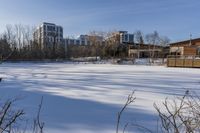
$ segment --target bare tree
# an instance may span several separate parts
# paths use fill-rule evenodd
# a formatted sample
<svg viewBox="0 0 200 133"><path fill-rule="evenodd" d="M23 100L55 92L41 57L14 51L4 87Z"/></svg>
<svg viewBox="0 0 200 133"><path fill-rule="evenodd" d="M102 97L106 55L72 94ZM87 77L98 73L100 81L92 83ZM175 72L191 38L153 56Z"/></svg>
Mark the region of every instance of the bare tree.
<svg viewBox="0 0 200 133"><path fill-rule="evenodd" d="M148 42L149 48L149 63L153 63L154 62L155 54L155 49L158 44L159 46L159 41L160 41L158 32L157 31L153 31L155 32L146 35L145 37L147 44Z"/></svg>
<svg viewBox="0 0 200 133"><path fill-rule="evenodd" d="M99 59L97 58L100 54L100 47L102 46L103 40L104 39L102 33L102 32L95 31L91 31L89 34L88 38L91 45L92 47L93 45L93 52L96 58L96 61Z"/></svg>
<svg viewBox="0 0 200 133"><path fill-rule="evenodd" d="M164 63L164 59L166 58L166 54L170 53L168 52L170 51L166 51L166 48L169 43L170 43L170 39L168 37L164 36L160 37L160 46L162 47L162 51L160 57L162 57L162 63Z"/></svg>
<svg viewBox="0 0 200 133"><path fill-rule="evenodd" d="M6 132L10 133L12 129L12 126L24 115L24 111L20 109L18 110L14 110L12 109L13 105L13 104L16 100L16 99L14 100L10 100L6 101L4 105L1 107L0 112L0 133Z"/></svg>
<svg viewBox="0 0 200 133"><path fill-rule="evenodd" d="M140 44L144 44L144 36L142 32L143 31L138 30L134 33L135 41Z"/></svg>
<svg viewBox="0 0 200 133"><path fill-rule="evenodd" d="M120 111L121 112L118 112L117 116L117 120L116 133L120 132L119 131L119 126L121 118L122 115L124 111L127 107L129 105L135 101L136 97L134 97L134 95L135 91L133 91L130 95L129 94L126 102L123 107Z"/></svg>
<svg viewBox="0 0 200 133"><path fill-rule="evenodd" d="M43 98L42 96L41 101L39 105L37 116L35 120L34 121L33 133L43 133L44 124L46 123L42 122L41 123L40 116L40 115L43 103Z"/></svg>
<svg viewBox="0 0 200 133"><path fill-rule="evenodd" d="M134 34L135 40L137 44L138 42L138 48L137 46L138 52L138 58L140 58L140 48L141 44L144 44L144 36L142 32L143 31L137 30Z"/></svg>
<svg viewBox="0 0 200 133"><path fill-rule="evenodd" d="M23 26L20 24L16 24L14 27L15 34L16 36L17 43L17 47L19 50L23 47L22 44L23 46L22 39L22 34Z"/></svg>
<svg viewBox="0 0 200 133"><path fill-rule="evenodd" d="M173 100L166 99L163 103L164 110L159 108L155 103L154 106L158 113L161 121L161 132L166 133L164 132L171 133L180 133L184 132L189 133L193 133L200 132L200 100L198 96L189 94L189 91L186 91L185 95L183 97L179 97Z"/></svg>
<svg viewBox="0 0 200 133"><path fill-rule="evenodd" d="M33 33L33 28L29 27L31 26L26 25L25 26L21 26L23 27L22 30L23 41L23 45L25 45L29 46L30 44L31 39L32 41Z"/></svg>
<svg viewBox="0 0 200 133"><path fill-rule="evenodd" d="M3 36L4 37L0 38L0 63L1 63L11 56L12 52L11 47L8 42L8 39L6 38L8 38L6 34L3 34Z"/></svg>
<svg viewBox="0 0 200 133"><path fill-rule="evenodd" d="M5 34L7 37L7 41L11 47L12 49L13 50L16 46L16 42L15 38L16 40L16 35L14 34L14 30L12 25L6 25L6 29Z"/></svg>
<svg viewBox="0 0 200 133"><path fill-rule="evenodd" d="M117 56L117 51L119 47L120 43L120 36L119 32L118 32L115 30L108 32L106 38L106 42L108 54L109 55L114 58Z"/></svg>

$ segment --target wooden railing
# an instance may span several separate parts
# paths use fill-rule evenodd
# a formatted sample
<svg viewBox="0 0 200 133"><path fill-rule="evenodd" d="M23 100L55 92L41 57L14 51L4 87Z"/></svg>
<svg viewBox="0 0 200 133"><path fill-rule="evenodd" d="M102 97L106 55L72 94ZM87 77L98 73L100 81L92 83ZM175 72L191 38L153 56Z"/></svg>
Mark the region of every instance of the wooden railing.
<svg viewBox="0 0 200 133"><path fill-rule="evenodd" d="M170 55L169 57L168 55L167 62L167 66L170 67L189 67L200 68L200 56L187 56L189 55L185 56L178 56Z"/></svg>

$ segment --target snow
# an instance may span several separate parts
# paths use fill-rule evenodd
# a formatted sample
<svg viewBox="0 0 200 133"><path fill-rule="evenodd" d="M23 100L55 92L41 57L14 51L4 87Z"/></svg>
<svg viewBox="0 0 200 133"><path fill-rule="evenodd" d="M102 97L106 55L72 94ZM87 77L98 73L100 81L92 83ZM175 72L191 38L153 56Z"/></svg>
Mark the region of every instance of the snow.
<svg viewBox="0 0 200 133"><path fill-rule="evenodd" d="M153 103L159 104L167 97L173 97L183 95L186 89L199 93L200 83L200 69L180 68L168 68L164 66L123 65L101 64L91 64L47 63L5 63L0 65L0 77L4 77L0 85L0 99L6 99L16 97L22 99L16 103L18 107L23 108L27 112L25 118L29 120L29 124L31 124L31 120L36 116L38 105L42 96L44 96L44 102L41 115L42 121L45 121L45 132L52 133L66 133L64 132L77 133L81 132L86 133L111 133L115 132L117 113L122 107L125 102L128 95L134 90L135 90L136 101L125 111L122 117L121 127L127 122L131 122L136 124L140 124L153 130L156 130L157 114L153 107ZM137 132L135 128L129 129Z"/></svg>

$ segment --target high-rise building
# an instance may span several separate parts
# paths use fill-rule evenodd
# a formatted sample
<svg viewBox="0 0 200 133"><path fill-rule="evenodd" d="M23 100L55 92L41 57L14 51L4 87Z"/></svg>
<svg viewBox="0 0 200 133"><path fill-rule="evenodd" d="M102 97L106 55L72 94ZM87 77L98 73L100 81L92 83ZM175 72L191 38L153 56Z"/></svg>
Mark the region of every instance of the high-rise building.
<svg viewBox="0 0 200 133"><path fill-rule="evenodd" d="M80 40L71 38L65 38L64 40L64 44L67 45L80 45Z"/></svg>
<svg viewBox="0 0 200 133"><path fill-rule="evenodd" d="M76 39L74 39L70 38L72 39L68 38L64 39L65 45L92 45L92 43L95 43L93 42L100 44L104 43L103 42L103 37L102 36L92 35L81 35Z"/></svg>
<svg viewBox="0 0 200 133"><path fill-rule="evenodd" d="M80 40L80 44L83 45L89 45L90 43L89 36L87 35L80 35L80 37L78 39Z"/></svg>
<svg viewBox="0 0 200 133"><path fill-rule="evenodd" d="M59 45L63 44L63 29L62 27L52 23L47 23L46 22L42 23L39 27L38 26L34 33L33 35L34 41L38 43L41 49L48 48L48 47L52 47L54 45L58 46Z"/></svg>
<svg viewBox="0 0 200 133"><path fill-rule="evenodd" d="M107 41L110 40L114 41L114 43L119 44L134 44L134 34L128 33L128 31L116 31L118 32L113 32L110 36L106 38Z"/></svg>
<svg viewBox="0 0 200 133"><path fill-rule="evenodd" d="M119 31L120 37L120 42L121 44L128 43L134 43L134 34L131 34L126 31Z"/></svg>

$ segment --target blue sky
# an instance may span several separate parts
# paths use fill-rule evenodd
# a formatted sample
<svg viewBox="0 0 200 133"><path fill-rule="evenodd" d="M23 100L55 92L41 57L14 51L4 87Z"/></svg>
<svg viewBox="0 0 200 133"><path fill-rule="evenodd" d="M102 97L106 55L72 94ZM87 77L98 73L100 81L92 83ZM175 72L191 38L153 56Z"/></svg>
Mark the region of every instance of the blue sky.
<svg viewBox="0 0 200 133"><path fill-rule="evenodd" d="M20 23L25 25L36 26L44 22L52 22L61 25L64 29L64 35L69 36L83 34L87 33L93 30L101 31L122 30L126 30L130 32L133 32L137 30L141 30L145 33L149 33L157 30L161 35L168 36L172 41L176 41L188 39L191 32L194 38L200 37L200 0L0 0L0 31L2 32L5 28L5 24L18 24Z"/></svg>

